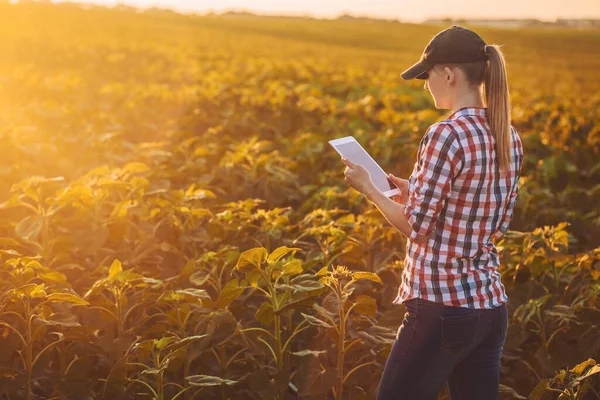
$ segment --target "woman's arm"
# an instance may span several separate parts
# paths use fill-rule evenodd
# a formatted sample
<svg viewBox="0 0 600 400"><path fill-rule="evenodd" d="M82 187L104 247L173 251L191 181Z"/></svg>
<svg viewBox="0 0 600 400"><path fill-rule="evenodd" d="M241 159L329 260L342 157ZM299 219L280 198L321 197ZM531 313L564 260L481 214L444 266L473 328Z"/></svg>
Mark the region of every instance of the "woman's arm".
<svg viewBox="0 0 600 400"><path fill-rule="evenodd" d="M353 162L342 156L342 161L347 167L344 172L346 182L356 190L363 194L378 207L379 210L390 223L410 239L410 235L419 236L414 232L412 232L412 228L405 216L405 205L400 203L409 200L408 193L408 181L394 176L390 173L389 177L401 190L400 194L394 197L397 201L391 199L384 195L373 183L368 172L364 166Z"/></svg>
<svg viewBox="0 0 600 400"><path fill-rule="evenodd" d="M412 229L405 216L405 204L399 204L385 195L379 190L375 189L365 193L366 197L372 202L373 202L388 221L391 224L407 237L410 237Z"/></svg>
<svg viewBox="0 0 600 400"><path fill-rule="evenodd" d="M408 189L408 199L404 205L395 202L371 187L364 193L378 208L389 222L413 242L419 244L425 244L435 229L439 215L446 203L451 191L453 178L462 166L462 150L458 143L457 136L453 131L452 127L443 123L438 123L431 126L426 133L423 149L420 153L420 166L414 173L414 184Z"/></svg>
<svg viewBox="0 0 600 400"><path fill-rule="evenodd" d="M419 168L414 171L414 183L410 186L407 194L408 198L404 205L398 204L379 191L372 182L368 172L364 167L342 157L342 161L347 165L345 172L345 178L348 183L374 203L387 220L412 242L419 244L425 244L435 229L439 215L444 207L451 192L453 178L462 167L462 149L459 144L458 138L450 124L442 122L430 125L421 143L422 148L419 152Z"/></svg>

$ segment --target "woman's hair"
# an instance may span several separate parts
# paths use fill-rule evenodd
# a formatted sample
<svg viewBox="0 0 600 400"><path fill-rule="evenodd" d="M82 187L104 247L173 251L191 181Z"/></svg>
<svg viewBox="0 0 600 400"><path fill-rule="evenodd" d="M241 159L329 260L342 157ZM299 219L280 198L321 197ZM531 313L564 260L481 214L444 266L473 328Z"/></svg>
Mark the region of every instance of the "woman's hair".
<svg viewBox="0 0 600 400"><path fill-rule="evenodd" d="M462 63L452 64L462 69L469 83L473 85L478 85L484 82L484 89L488 112L487 117L496 142L496 152L501 173L502 172L508 175L511 156L511 108L506 69L504 57L500 49L500 45L487 45L489 57L489 61L483 61L468 63Z"/></svg>

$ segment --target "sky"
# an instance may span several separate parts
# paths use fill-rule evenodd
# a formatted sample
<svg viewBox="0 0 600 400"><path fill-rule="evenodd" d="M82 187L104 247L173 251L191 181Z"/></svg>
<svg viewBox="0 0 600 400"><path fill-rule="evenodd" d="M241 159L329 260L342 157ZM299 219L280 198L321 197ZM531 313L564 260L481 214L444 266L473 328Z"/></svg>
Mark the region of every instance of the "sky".
<svg viewBox="0 0 600 400"><path fill-rule="evenodd" d="M420 22L430 18L533 18L552 22L557 18L600 18L600 0L501 0L497 1L475 0L318 0L70 0L75 2L99 4L113 6L119 3L144 8L155 6L163 8L172 8L182 12L196 12L203 13L211 11L218 13L230 10L247 10L258 14L281 15L297 15L327 18L334 18L341 14L394 19L410 22ZM53 0L58 2L67 0Z"/></svg>

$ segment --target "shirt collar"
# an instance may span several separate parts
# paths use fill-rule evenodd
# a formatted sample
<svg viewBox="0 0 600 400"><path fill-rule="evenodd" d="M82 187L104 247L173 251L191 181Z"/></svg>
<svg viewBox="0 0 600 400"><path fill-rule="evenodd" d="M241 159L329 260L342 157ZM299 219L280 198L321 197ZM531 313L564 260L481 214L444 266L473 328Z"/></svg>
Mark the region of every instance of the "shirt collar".
<svg viewBox="0 0 600 400"><path fill-rule="evenodd" d="M461 116L471 116L486 117L486 112L487 108L483 107L462 107L455 111L450 114L447 119L456 119Z"/></svg>

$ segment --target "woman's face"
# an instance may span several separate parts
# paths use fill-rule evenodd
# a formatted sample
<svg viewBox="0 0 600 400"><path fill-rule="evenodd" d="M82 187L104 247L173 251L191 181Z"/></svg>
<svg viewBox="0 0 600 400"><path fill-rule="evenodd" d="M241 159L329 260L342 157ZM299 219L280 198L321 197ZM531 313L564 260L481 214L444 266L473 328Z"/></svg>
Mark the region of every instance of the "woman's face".
<svg viewBox="0 0 600 400"><path fill-rule="evenodd" d="M441 65L435 65L428 70L428 77L424 85L424 89L429 91L434 99L436 108L441 109L445 109L450 108L450 97L451 83L454 77L450 70L445 70Z"/></svg>

